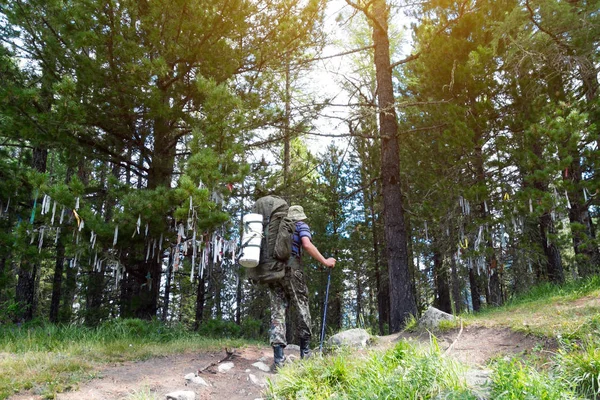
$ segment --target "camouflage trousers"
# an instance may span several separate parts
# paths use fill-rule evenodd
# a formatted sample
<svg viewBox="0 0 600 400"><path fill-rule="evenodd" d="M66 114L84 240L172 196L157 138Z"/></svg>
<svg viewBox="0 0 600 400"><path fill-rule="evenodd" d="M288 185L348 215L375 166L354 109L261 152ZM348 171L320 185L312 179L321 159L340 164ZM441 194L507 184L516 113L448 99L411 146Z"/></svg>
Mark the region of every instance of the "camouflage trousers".
<svg viewBox="0 0 600 400"><path fill-rule="evenodd" d="M302 339L310 339L311 335L311 320L308 299L308 290L300 262L297 258L292 258L288 263L285 277L279 281L269 284L269 292L271 311L270 342L271 346L276 345L287 345L286 336L286 309L290 306L296 307L298 312L297 329L298 337Z"/></svg>

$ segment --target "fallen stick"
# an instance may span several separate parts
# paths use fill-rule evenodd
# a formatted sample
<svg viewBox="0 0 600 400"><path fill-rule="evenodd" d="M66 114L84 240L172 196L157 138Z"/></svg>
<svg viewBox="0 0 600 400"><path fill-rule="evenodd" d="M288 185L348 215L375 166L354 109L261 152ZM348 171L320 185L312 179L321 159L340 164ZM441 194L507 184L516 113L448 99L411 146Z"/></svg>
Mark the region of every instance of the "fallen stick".
<svg viewBox="0 0 600 400"><path fill-rule="evenodd" d="M220 360L211 363L205 367L197 371L196 376L200 375L206 371L215 374L216 372L211 371L207 371L210 368L216 366L221 363L225 361L231 360L233 358L237 356L236 351L235 349L229 349L225 348L226 356Z"/></svg>
<svg viewBox="0 0 600 400"><path fill-rule="evenodd" d="M463 322L461 317L460 322L460 330L457 336L453 342L451 344L445 351L442 356L446 356L452 349L459 339L463 331Z"/></svg>

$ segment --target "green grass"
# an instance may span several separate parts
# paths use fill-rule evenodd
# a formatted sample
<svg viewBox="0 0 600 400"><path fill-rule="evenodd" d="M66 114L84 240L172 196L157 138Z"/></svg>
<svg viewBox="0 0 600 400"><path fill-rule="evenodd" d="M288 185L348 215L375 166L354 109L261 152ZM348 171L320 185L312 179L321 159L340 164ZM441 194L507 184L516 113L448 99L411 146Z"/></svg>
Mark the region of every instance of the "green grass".
<svg viewBox="0 0 600 400"><path fill-rule="evenodd" d="M192 350L217 350L226 347L241 347L248 342L240 339L213 339L187 330L182 327L168 327L156 321L128 320L115 319L97 328L89 328L81 326L60 326L41 324L19 326L0 326L0 399L4 399L19 391L29 390L46 398L54 398L56 394L77 387L78 383L94 377L101 366L108 363L149 359L150 357L181 353Z"/></svg>
<svg viewBox="0 0 600 400"><path fill-rule="evenodd" d="M537 286L527 293L513 298L503 307L487 309L475 315L463 315L466 324L493 327L510 327L516 330L556 339L560 347L555 354L537 351L515 358L494 360L488 367L493 371L488 386L483 388L468 388L464 376L465 366L442 357L434 336L429 348L401 342L395 348L384 353L372 353L360 359L346 352L285 367L270 385L267 394L271 399L476 399L482 391L487 393L485 398L509 400L600 399L600 277L590 279L558 286L548 284ZM450 322L441 326L440 331L456 328L459 322ZM417 330L416 320L409 320L408 330Z"/></svg>
<svg viewBox="0 0 600 400"><path fill-rule="evenodd" d="M501 400L562 400L583 399L572 390L572 386L565 376L558 374L553 371L539 371L528 363L518 359L512 359L508 360L501 360L493 364L494 373L492 374L491 394L490 398Z"/></svg>
<svg viewBox="0 0 600 400"><path fill-rule="evenodd" d="M549 283L536 286L527 292L510 299L503 307L493 308L486 308L479 313L463 315L465 323L491 327L510 327L514 330L546 337L562 337L583 338L590 333L589 321L595 316L600 314L600 302L596 301L600 296L600 276L595 276L586 280L570 282L562 286L554 285Z"/></svg>
<svg viewBox="0 0 600 400"><path fill-rule="evenodd" d="M267 393L268 398L273 399L402 399L476 399L475 395L470 392L462 375L463 368L453 360L442 357L434 339L429 351L423 351L403 341L398 343L395 347L385 352L373 352L359 357L347 352L339 352L327 357L315 357L305 362L293 364L282 369L275 381L270 383Z"/></svg>
<svg viewBox="0 0 600 400"><path fill-rule="evenodd" d="M562 345L555 360L556 362L555 369L571 383L575 391L580 395L590 399L600 399L600 331L596 335L592 336L581 342L572 342L568 341Z"/></svg>

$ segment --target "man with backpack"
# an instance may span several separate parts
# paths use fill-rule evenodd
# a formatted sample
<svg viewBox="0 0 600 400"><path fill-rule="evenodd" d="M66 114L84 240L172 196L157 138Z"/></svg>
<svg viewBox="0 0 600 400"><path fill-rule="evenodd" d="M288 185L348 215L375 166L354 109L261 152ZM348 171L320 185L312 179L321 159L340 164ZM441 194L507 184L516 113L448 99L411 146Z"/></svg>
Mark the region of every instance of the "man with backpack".
<svg viewBox="0 0 600 400"><path fill-rule="evenodd" d="M295 223L295 229L292 239L292 252L285 269L285 277L278 281L268 284L271 308L270 342L274 352L274 361L273 370L275 371L285 363L284 349L287 344L285 318L286 308L292 304L298 309L297 333L300 339L300 352L301 358L309 357L309 343L311 336L311 320L308 299L308 290L302 269L301 257L304 251L317 261L326 267L333 268L336 262L334 258L325 258L313 243L309 226L304 222L307 218L301 206L295 205L289 207L287 217Z"/></svg>

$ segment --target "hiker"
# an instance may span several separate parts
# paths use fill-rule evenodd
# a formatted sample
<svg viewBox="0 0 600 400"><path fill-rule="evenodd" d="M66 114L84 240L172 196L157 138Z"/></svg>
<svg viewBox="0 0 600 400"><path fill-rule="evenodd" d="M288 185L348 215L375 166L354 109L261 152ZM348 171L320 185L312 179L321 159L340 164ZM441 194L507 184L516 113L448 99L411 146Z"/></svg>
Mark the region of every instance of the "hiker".
<svg viewBox="0 0 600 400"><path fill-rule="evenodd" d="M271 310L270 342L274 352L274 361L273 370L275 371L282 366L285 360L284 349L287 344L285 318L286 308L292 303L298 310L297 332L300 339L300 352L301 358L309 357L309 343L311 336L311 320L308 299L308 290L302 269L301 257L304 250L317 261L326 267L333 268L336 262L334 258L325 258L313 244L309 226L304 222L307 218L301 206L293 204L288 211L288 217L294 221L296 226L292 242L292 255L287 263L285 277L279 281L269 284L269 291Z"/></svg>

